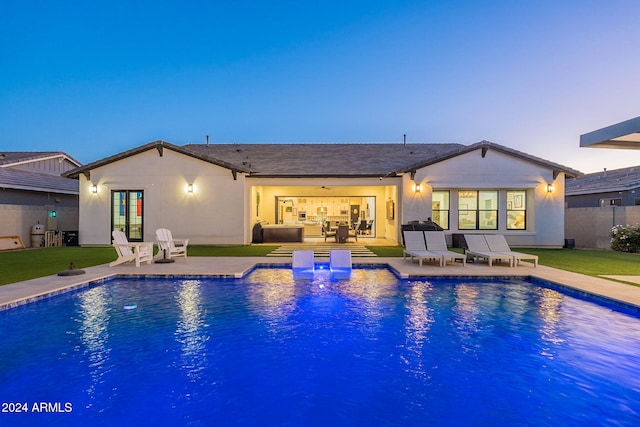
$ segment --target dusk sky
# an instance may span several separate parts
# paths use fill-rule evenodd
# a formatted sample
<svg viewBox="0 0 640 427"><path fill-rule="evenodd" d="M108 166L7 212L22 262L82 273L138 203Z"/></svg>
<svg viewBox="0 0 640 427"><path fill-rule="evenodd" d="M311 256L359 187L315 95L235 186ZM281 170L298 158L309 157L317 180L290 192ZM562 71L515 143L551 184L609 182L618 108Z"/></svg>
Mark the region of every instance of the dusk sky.
<svg viewBox="0 0 640 427"><path fill-rule="evenodd" d="M67 1L4 1L0 21L0 151L63 151L85 164L160 139L179 145L204 142L207 134L211 143L310 142L401 142L405 133L409 142L456 142L468 145L485 139L586 172L640 165L640 151L579 148L579 135L640 115L640 0L486 1L347 1Z"/></svg>

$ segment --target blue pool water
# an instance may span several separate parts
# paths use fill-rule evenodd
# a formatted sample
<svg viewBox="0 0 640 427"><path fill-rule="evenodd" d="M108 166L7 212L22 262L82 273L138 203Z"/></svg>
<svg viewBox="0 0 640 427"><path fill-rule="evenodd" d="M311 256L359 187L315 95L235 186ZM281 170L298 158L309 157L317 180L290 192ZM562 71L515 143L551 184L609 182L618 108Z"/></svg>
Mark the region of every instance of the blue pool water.
<svg viewBox="0 0 640 427"><path fill-rule="evenodd" d="M538 426L637 425L640 418L640 320L637 314L570 296L553 289L518 280L442 279L400 281L387 269L355 269L350 280L332 278L328 272L317 272L313 278L294 278L290 269L257 269L244 279L122 279L0 312L0 425L135 425L428 426L534 425ZM125 310L132 303L138 308Z"/></svg>

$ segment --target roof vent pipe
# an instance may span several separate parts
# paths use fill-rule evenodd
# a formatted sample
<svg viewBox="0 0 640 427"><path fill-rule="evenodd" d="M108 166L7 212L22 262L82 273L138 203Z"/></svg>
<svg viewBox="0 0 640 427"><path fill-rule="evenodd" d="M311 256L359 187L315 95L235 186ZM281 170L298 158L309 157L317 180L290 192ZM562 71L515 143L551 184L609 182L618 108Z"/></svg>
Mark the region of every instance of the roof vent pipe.
<svg viewBox="0 0 640 427"><path fill-rule="evenodd" d="M206 144L209 145L209 135L206 135Z"/></svg>
<svg viewBox="0 0 640 427"><path fill-rule="evenodd" d="M404 134L403 136L404 142L405 147L406 145L406 134Z"/></svg>

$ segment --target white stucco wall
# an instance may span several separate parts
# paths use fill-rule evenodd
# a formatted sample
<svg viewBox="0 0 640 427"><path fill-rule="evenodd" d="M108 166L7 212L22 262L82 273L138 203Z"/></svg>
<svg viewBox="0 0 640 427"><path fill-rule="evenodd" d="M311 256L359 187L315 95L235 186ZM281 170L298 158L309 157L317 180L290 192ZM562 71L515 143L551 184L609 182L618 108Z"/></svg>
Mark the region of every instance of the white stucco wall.
<svg viewBox="0 0 640 427"><path fill-rule="evenodd" d="M402 194L403 206L403 223L413 220L424 220L431 216L431 191L436 190L450 190L450 229L445 233L503 233L512 246L561 247L564 243L564 174L560 174L554 181L552 170L498 151L489 149L483 159L480 149L418 170L415 175L415 182L421 184L423 190L417 194L413 188L414 181L407 175L403 176ZM457 226L457 190L491 189L499 191L499 207L498 230L458 231ZM506 190L518 190L527 189L527 230L506 230ZM554 192L547 192L547 184L554 184Z"/></svg>
<svg viewBox="0 0 640 427"><path fill-rule="evenodd" d="M247 240L244 224L245 198L244 193L244 175L238 174L235 181L230 170L165 149L162 158L157 150L153 149L91 171L91 182L87 181L84 176L80 176L79 240L81 245L103 245L111 243L111 222L110 199L112 190L144 190L144 241L155 241L155 229L163 227L171 229L174 238L189 238L191 244L242 244ZM194 193L189 195L185 189L190 182L194 185ZM91 183L98 185L98 194L92 194L90 190Z"/></svg>

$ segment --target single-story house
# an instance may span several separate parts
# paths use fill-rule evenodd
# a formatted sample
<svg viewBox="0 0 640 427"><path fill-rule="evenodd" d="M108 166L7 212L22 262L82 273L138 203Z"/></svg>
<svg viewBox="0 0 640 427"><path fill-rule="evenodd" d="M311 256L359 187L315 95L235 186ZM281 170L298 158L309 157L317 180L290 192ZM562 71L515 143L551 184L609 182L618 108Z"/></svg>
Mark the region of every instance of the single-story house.
<svg viewBox="0 0 640 427"><path fill-rule="evenodd" d="M640 166L631 167L613 170L604 170L601 172L591 173L572 179L566 180L566 188L565 192L566 204L568 208L589 207L624 206L636 206L640 205Z"/></svg>
<svg viewBox="0 0 640 427"><path fill-rule="evenodd" d="M79 167L82 164L63 152L0 152L0 217L0 237L19 236L26 247L32 246L31 242L32 226L39 224L49 231L78 231L78 209L79 202L78 181L60 175L65 172Z"/></svg>
<svg viewBox="0 0 640 427"><path fill-rule="evenodd" d="M264 241L301 240L310 236L321 236L325 222L366 223L371 227L364 236L386 239L393 244L401 241L401 224L430 218L444 229L450 243L456 235L464 233L502 233L512 246L561 247L564 242L564 198L565 178L579 176L579 171L487 141L467 146L459 144L356 143L348 144L191 144L179 146L163 141L155 141L66 172L63 176L79 179L80 189L79 237L82 246L110 244L112 229L123 230L131 241L154 241L156 228L170 228L176 237L188 238L192 244L218 244L241 245L254 241L254 227L259 223L265 226Z"/></svg>
<svg viewBox="0 0 640 427"><path fill-rule="evenodd" d="M640 222L640 168L639 166L587 174L581 177L573 178L566 181L565 197L566 201L565 220L565 232L568 238L572 239L574 245L579 248L610 249L611 243L610 231L614 225L635 224Z"/></svg>

